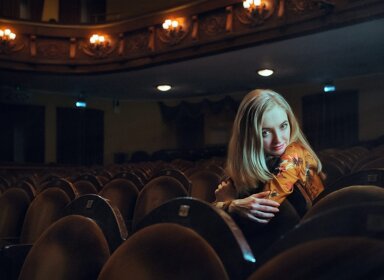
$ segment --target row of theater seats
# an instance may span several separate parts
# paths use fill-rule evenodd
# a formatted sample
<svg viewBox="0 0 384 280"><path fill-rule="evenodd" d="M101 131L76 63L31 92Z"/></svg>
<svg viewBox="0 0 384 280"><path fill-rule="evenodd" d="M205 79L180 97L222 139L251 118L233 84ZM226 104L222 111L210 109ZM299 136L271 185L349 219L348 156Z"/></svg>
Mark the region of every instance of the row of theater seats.
<svg viewBox="0 0 384 280"><path fill-rule="evenodd" d="M357 146L346 149L326 149L317 153L323 165L323 169L327 175L326 183L328 186L333 184L339 178L359 171L376 168L384 168L384 145L380 145L382 146L377 146L371 149L361 146Z"/></svg>
<svg viewBox="0 0 384 280"><path fill-rule="evenodd" d="M281 209L280 215L286 217L270 224L268 232L281 230L268 247L254 245L243 234L241 229L232 217L208 203L191 197L180 197L169 200L152 211L142 219L130 236L115 246L114 239L119 232L118 228L111 226L111 218L91 210L94 204L109 203L97 195L87 195L76 198L66 214L47 228L32 246L26 250L27 255L20 270L20 279L246 279L250 280L263 279L383 279L384 235L384 188L376 186L363 185L344 187L329 194L320 200L315 205L305 216L294 223L292 219L286 219L291 213L288 208ZM16 253L5 250L0 264L10 266ZM12 279L15 275L8 275L1 279ZM257 238L261 239L265 237L261 233ZM84 200L80 204L75 201Z"/></svg>
<svg viewBox="0 0 384 280"><path fill-rule="evenodd" d="M17 169L15 174L8 173L8 178L4 174L0 174L0 194L6 190L9 186L17 184L22 185L28 183L35 187L50 178L55 172L58 177L65 178L72 182L82 180L81 175L86 174L93 175L97 179L89 178L82 178L86 181L92 180L92 185L86 184L79 182L76 187L80 194L91 193L97 193L103 185L107 183L119 173L125 173L130 172L139 177L139 181L135 181L136 185L140 188L159 171L163 169L176 169L181 171L191 180L190 176L197 171L204 169L209 170L221 176L223 173L224 159L221 158L194 162L183 160L174 160L170 163L158 161L154 162L128 163L119 165L115 164L104 167L86 168L59 168L36 170L24 170L25 175ZM357 146L346 149L327 149L317 152L322 161L324 169L327 175L326 183L328 186L334 183L340 177L366 169L379 168L384 166L384 145L371 149L361 146Z"/></svg>
<svg viewBox="0 0 384 280"><path fill-rule="evenodd" d="M141 258L132 252L132 259L142 264L133 262L131 270L142 265L153 268L155 274L139 268L135 273L144 273L148 276L129 276L129 272L115 272L121 265L113 263L128 252L119 248L135 248L132 239L145 229L157 225L151 232L164 231L158 224L165 223L170 230L166 235L175 238L171 231L182 232L168 225L174 224L191 229L205 242L204 247L210 246L219 261L212 271L226 275L230 279L277 279L273 278L261 278L260 273L273 266L290 268L275 260L285 261L281 256L302 246L304 251L313 246L321 250L322 241L329 251L340 236L347 237L350 247L355 249L366 243L379 242L383 236L383 202L384 169L364 169L346 174L328 185L311 210L302 217L288 201L281 206L280 214L265 228L250 224L216 209L209 204L213 198L215 189L222 175L222 164L208 164L197 166L185 161L179 161L171 165L160 163L145 163L128 166L116 166L86 175L72 175L66 171L66 177L43 174L38 181L35 177L24 178L16 187L7 187L0 197L0 234L2 245L16 243L6 237L18 237L17 234L5 234L9 219L9 213L21 213L18 226L14 226L19 232L19 246L9 245L1 250L2 279L16 279L21 270L23 279L68 279L66 272L67 266L78 267L71 262L82 263L81 257L56 251L57 245L50 247L44 237L54 225L65 218L80 220L77 224L85 223L84 217L95 223L106 243L99 248L108 248L108 256L99 258L99 270L89 272L91 276L78 276L72 271L68 272L76 279L96 279L98 274L106 279L206 279L201 275L195 278L180 277L178 267L184 267L185 263L177 250L152 251L152 246L137 246L145 250ZM39 244L43 244L44 251L54 253L49 259L55 262L52 266L57 268L51 271L60 271L55 278L45 269L47 263L42 262L39 277L33 278L34 273L27 268L39 267ZM80 232L60 232L63 251L68 252L67 245L72 244L81 247L78 243L69 241L72 233L75 238ZM7 205L15 206L18 199L25 201L24 207L7 209ZM198 177L199 173L214 174L212 181ZM171 274L160 278L162 267L168 267ZM160 263L147 263L147 255L153 256ZM43 207L36 207L39 201L51 201ZM289 259L304 261L292 253ZM194 189L198 181L194 176L205 182ZM205 264L211 263L196 253ZM116 274L107 276L103 270ZM183 247L179 244L167 248ZM43 223L41 217L49 218ZM29 220L28 216L39 218ZM208 277L210 272L202 272ZM192 249L186 248L184 254ZM347 256L348 249L343 247ZM34 260L30 266L28 260ZM61 228L72 228L68 225Z"/></svg>
<svg viewBox="0 0 384 280"><path fill-rule="evenodd" d="M179 170L167 168L155 173L151 179L142 179L133 172L120 172L103 186L95 175L82 175L71 181L55 176L49 177L36 187L25 181L15 187L11 187L0 197L1 201L0 206L4 222L7 218L15 222L7 222L9 230L2 229L0 237L18 237L21 230L21 241L26 243L35 241L37 237L48 224L57 219L64 207L71 201L84 194L98 194L111 202L118 212L128 230L132 228L132 222L136 223L148 212L169 198L183 196L191 196L209 202L214 201L214 191L220 180L220 175L208 169L197 170L190 175L189 179ZM45 211L44 216L40 213Z"/></svg>
<svg viewBox="0 0 384 280"><path fill-rule="evenodd" d="M140 173L140 169L121 172L117 173L114 177L101 183L100 178L93 175L84 175L64 178L54 175L47 176L38 184L32 179L24 179L14 187L9 187L0 197L0 237L2 246L13 243L26 244L34 244L46 229L50 225L62 217L73 214L80 214L101 221L103 230L109 243L110 250L114 251L127 237L132 228L132 220L136 223L151 210L172 197L182 197L193 196L202 198L210 202L214 199L214 190L220 180L220 175L211 170L213 168L201 168L188 173L189 179L181 171L169 168L157 170L154 167L152 172ZM9 247L7 252L2 252L8 256L18 249L20 247ZM15 264L16 269L9 266L12 275L19 266ZM27 245L23 250L29 250Z"/></svg>

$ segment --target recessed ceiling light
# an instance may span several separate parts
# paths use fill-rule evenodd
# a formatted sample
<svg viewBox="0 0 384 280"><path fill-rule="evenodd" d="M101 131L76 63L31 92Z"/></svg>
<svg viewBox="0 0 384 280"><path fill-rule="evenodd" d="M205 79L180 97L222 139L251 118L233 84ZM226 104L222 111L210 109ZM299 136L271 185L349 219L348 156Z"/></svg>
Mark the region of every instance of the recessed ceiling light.
<svg viewBox="0 0 384 280"><path fill-rule="evenodd" d="M164 92L169 91L172 87L169 85L165 85L165 84L163 85L158 85L157 88L158 90Z"/></svg>
<svg viewBox="0 0 384 280"><path fill-rule="evenodd" d="M273 70L269 69L261 69L260 71L259 69L257 73L261 76L266 77L271 76L274 72Z"/></svg>

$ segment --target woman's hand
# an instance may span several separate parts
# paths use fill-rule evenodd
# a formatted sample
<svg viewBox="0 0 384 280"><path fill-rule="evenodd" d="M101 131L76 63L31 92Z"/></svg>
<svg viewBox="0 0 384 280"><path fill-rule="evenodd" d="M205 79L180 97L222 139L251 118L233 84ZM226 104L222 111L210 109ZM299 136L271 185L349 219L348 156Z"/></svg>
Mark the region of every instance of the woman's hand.
<svg viewBox="0 0 384 280"><path fill-rule="evenodd" d="M279 212L279 208L280 204L272 200L265 198L269 195L270 191L264 191L266 192L261 192L250 196L243 199L239 199L233 200L229 207L229 213L236 213L243 217L247 218L251 220L259 223L266 224L275 216L275 213Z"/></svg>
<svg viewBox="0 0 384 280"><path fill-rule="evenodd" d="M237 197L237 193L234 185L231 179L226 179L228 180L225 180L220 183L215 191L216 201L220 201L223 202L233 200Z"/></svg>

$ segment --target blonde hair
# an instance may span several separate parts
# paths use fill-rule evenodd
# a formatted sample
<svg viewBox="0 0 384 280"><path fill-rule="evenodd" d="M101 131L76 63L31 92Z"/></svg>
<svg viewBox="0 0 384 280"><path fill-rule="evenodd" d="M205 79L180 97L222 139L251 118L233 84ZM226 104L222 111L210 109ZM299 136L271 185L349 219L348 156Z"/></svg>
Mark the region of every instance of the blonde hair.
<svg viewBox="0 0 384 280"><path fill-rule="evenodd" d="M309 144L300 128L296 118L290 106L287 102L280 94L268 89L257 89L250 92L243 98L236 115L229 144L226 170L228 174L234 182L238 192L243 192L253 188L257 188L260 183L264 183L273 178L273 174L268 169L263 145L261 124L264 113L277 106L281 108L286 112L291 129L290 142L298 142L302 144L305 149L307 149L317 162L317 172L320 173L322 168L321 162Z"/></svg>

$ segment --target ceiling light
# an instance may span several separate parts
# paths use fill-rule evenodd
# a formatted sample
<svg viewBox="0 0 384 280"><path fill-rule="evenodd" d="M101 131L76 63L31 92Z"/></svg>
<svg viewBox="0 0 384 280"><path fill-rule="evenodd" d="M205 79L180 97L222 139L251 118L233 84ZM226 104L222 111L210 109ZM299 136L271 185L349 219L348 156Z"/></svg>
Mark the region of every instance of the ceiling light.
<svg viewBox="0 0 384 280"><path fill-rule="evenodd" d="M172 87L169 85L158 85L157 88L159 91L163 91L164 92L169 91Z"/></svg>
<svg viewBox="0 0 384 280"><path fill-rule="evenodd" d="M262 69L257 72L260 76L266 77L271 76L274 72L273 70L269 69Z"/></svg>

